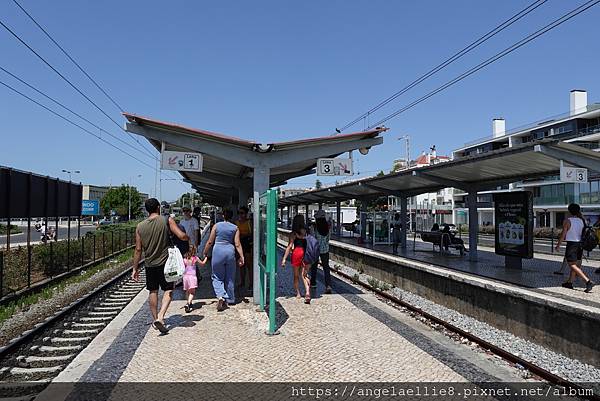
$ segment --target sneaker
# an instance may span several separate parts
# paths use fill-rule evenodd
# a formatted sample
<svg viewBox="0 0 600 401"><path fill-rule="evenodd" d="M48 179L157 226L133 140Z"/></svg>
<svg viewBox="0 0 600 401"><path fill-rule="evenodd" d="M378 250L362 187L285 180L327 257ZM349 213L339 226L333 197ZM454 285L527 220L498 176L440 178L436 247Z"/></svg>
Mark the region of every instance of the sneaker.
<svg viewBox="0 0 600 401"><path fill-rule="evenodd" d="M226 304L224 300L225 299L220 298L218 301L217 306L217 311L220 312L224 311L226 308Z"/></svg>
<svg viewBox="0 0 600 401"><path fill-rule="evenodd" d="M590 280L588 280L586 284L586 288L585 288L584 292L587 293L591 292L592 289L595 284L595 283Z"/></svg>
<svg viewBox="0 0 600 401"><path fill-rule="evenodd" d="M570 289L574 289L573 284L570 282L565 282L561 284L562 287Z"/></svg>
<svg viewBox="0 0 600 401"><path fill-rule="evenodd" d="M331 294L332 293L332 289L331 286L327 286L325 290L326 295L327 294Z"/></svg>
<svg viewBox="0 0 600 401"><path fill-rule="evenodd" d="M190 304L186 304L184 307L186 313L190 313L192 310L192 305Z"/></svg>

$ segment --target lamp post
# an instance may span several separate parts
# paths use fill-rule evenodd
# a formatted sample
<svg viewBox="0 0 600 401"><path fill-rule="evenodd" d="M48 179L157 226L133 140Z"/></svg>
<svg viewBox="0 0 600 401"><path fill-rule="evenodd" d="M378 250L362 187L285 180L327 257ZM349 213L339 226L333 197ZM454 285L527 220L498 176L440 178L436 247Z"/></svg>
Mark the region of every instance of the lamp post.
<svg viewBox="0 0 600 401"><path fill-rule="evenodd" d="M69 174L69 181L72 181L72 174L79 174L82 172L78 170L69 171L71 170L69 170L63 169L62 172Z"/></svg>
<svg viewBox="0 0 600 401"><path fill-rule="evenodd" d="M132 220L131 219L131 190L133 179L135 177L130 177L130 184L128 190L128 221ZM141 178L143 176L141 175L137 175L137 178Z"/></svg>

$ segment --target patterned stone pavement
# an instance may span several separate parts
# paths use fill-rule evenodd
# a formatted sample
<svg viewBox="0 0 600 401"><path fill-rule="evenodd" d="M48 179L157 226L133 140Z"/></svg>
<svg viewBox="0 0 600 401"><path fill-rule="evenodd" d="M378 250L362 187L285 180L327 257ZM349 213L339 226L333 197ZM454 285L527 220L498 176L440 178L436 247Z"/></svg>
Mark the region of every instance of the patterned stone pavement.
<svg viewBox="0 0 600 401"><path fill-rule="evenodd" d="M252 302L243 302L217 314L207 268L198 291L197 309L187 315L183 310L182 292L178 292L166 320L173 327L168 335L160 335L149 327L150 320L146 304L137 311L103 355L99 355L94 363L80 379L85 382L222 382L379 381L521 381L515 371L481 353L459 344L355 287L334 277L334 294L316 296L309 306L293 296L291 270L289 266L278 273L278 336L268 336L264 334L268 321L265 313L256 312ZM324 289L319 281L318 295Z"/></svg>

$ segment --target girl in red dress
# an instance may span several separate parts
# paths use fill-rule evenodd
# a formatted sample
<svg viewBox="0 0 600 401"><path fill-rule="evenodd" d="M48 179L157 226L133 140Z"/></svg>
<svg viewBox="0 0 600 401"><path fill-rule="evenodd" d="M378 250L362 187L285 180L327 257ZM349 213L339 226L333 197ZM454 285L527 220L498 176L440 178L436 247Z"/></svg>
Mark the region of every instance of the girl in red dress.
<svg viewBox="0 0 600 401"><path fill-rule="evenodd" d="M310 266L304 263L304 255L306 247L306 229L303 215L296 215L293 220L292 227L292 231L290 235L288 244L281 262L281 266L285 268L287 257L291 254L291 262L293 269L293 284L296 291L296 297L301 298L299 283L301 276L305 289L305 303L310 305L310 280L308 276L308 270Z"/></svg>

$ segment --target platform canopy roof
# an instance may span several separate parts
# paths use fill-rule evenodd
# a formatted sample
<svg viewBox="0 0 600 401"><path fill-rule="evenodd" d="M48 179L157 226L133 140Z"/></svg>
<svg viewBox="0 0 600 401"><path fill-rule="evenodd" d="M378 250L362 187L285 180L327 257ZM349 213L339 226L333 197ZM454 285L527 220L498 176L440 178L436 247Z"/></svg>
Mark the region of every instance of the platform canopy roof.
<svg viewBox="0 0 600 401"><path fill-rule="evenodd" d="M198 152L203 154L203 171L198 173L181 172L182 177L209 202L218 205L230 204L242 188L251 194L255 167L269 175L269 182L270 187L282 185L289 179L314 173L318 158L338 156L348 151L361 148L368 148L382 143L384 139L378 135L388 129L383 127L361 132L283 142L276 142L264 144L212 132L161 121L128 113L123 113L127 120L126 131L144 136L159 152L164 142L164 150Z"/></svg>
<svg viewBox="0 0 600 401"><path fill-rule="evenodd" d="M300 205L312 203L376 197L392 195L409 197L424 193L434 192L443 188L452 187L464 190L466 192L491 190L506 184L526 179L539 178L559 174L561 159L566 166L584 167L600 173L600 154L582 147L552 139L534 142L441 163L432 166L410 169L381 176L368 178L308 192L280 199L280 205Z"/></svg>

